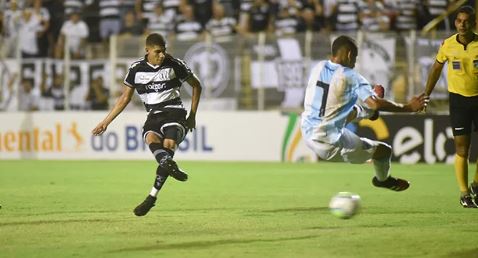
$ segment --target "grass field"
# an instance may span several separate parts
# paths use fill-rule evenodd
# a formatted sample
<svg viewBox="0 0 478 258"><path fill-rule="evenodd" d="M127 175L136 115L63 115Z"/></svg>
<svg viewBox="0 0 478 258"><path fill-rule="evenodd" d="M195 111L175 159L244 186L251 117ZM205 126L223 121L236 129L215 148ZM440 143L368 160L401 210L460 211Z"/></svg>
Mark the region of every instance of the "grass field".
<svg viewBox="0 0 478 258"><path fill-rule="evenodd" d="M131 210L145 198L152 184L155 167L154 162L129 161L0 161L0 257L270 257L478 257L478 210L461 208L458 202L457 188L451 165L392 165L392 174L411 180L411 189L401 193L375 188L371 185L372 165L327 164L246 163L212 162L180 162L181 166L190 173L190 181L183 183L170 178L161 193L156 207L145 217L135 217ZM338 191L357 192L362 198L361 213L348 221L332 217L327 208L330 197Z"/></svg>

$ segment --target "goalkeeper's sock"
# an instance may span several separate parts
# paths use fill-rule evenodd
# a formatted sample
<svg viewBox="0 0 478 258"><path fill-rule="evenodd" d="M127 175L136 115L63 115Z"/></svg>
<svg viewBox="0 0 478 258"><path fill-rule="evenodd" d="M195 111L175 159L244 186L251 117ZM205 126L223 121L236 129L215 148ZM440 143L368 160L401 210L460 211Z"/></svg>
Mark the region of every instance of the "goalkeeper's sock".
<svg viewBox="0 0 478 258"><path fill-rule="evenodd" d="M386 158L380 159L372 159L375 170L376 176L378 180L383 182L384 181L390 176L389 172L390 168L390 157Z"/></svg>
<svg viewBox="0 0 478 258"><path fill-rule="evenodd" d="M152 197L157 197L158 194L162 187L165 183L169 175L166 171L159 166L158 165L156 172L156 178L153 186L149 195L154 196Z"/></svg>

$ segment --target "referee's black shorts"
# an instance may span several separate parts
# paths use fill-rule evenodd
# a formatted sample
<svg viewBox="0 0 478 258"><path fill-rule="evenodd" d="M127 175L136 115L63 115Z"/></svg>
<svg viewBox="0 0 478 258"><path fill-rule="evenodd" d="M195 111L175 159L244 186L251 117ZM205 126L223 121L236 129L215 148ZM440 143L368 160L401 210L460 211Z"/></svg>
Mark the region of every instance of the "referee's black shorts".
<svg viewBox="0 0 478 258"><path fill-rule="evenodd" d="M470 135L473 130L476 131L478 130L478 96L467 97L454 93L449 92L449 105L450 121L452 128L454 136L463 135Z"/></svg>

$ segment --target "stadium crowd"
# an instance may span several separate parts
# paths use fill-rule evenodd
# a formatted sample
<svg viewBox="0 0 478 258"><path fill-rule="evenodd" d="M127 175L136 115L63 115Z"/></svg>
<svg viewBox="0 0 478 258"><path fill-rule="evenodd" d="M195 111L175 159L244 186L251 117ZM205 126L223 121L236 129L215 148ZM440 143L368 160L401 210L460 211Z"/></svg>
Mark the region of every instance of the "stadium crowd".
<svg viewBox="0 0 478 258"><path fill-rule="evenodd" d="M263 31L279 35L292 34L308 30L317 31L338 31L343 32L361 30L379 32L421 29L425 24L445 11L454 0L269 0L83 0L1 0L0 27L3 44L3 54L11 53L15 43L19 39L22 57L51 57L62 58L64 38L69 37L69 46L73 58L85 58L84 44L106 42L112 34L123 36L138 35L156 32L169 37L174 37L178 40L197 40L207 32L214 36L225 36L237 33L245 34ZM438 28L445 29L446 21Z"/></svg>
<svg viewBox="0 0 478 258"><path fill-rule="evenodd" d="M64 58L65 43L73 59L79 60L91 57L104 58L108 52L110 35L126 38L143 36L156 31L170 39L182 41L203 39L207 33L218 39L237 34L247 37L258 32L265 32L279 36L290 35L306 31L321 32L350 32L361 30L372 32L397 32L419 30L430 21L446 11L456 0L261 0L0 0L0 58L20 56L22 58L49 58L60 59ZM13 89L13 83L18 83L18 110L27 111L43 109L40 104L46 99L50 100L49 109L63 110L65 98L62 83L64 75L56 74L54 79L42 79L36 94L32 89L37 87L32 82L18 76L12 77L0 93L0 110L4 110L12 94L4 93ZM74 88L71 93L68 109L107 109L110 96L115 96L120 93L110 93L104 79L100 76L91 79L88 89ZM450 21L444 21L439 25L438 29L450 29ZM79 99L84 99L89 105L74 104ZM94 55L88 55L87 50L92 50L93 46L97 49ZM474 0L467 3L474 5Z"/></svg>

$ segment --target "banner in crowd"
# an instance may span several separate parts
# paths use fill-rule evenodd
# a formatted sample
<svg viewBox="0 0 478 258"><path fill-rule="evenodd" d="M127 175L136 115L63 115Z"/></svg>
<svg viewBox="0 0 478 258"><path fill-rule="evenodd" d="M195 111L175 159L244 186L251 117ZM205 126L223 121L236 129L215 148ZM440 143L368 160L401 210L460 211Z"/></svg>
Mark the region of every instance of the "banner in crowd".
<svg viewBox="0 0 478 258"><path fill-rule="evenodd" d="M304 89L307 85L309 74L314 65L321 60L328 59L330 55L330 45L323 43L319 46L312 46L319 48L326 48L327 54L322 56L306 57L304 53L303 45L298 39L292 38L279 38L274 42L268 42L262 46L254 45L252 49L256 53L250 67L251 75L251 84L253 88L263 88L276 89L285 93L282 107L300 107L303 102ZM381 38L377 41L373 36L363 41L360 47L360 55L357 60L357 68L363 76L373 83L381 84L387 89L386 92L391 92L390 87L390 81L393 76L393 70L395 63L395 38Z"/></svg>
<svg viewBox="0 0 478 258"><path fill-rule="evenodd" d="M436 55L440 46L444 39L438 39L433 40L424 38L418 38L415 43L415 46L412 45L410 38L406 38L407 46L407 52L414 50L414 56L417 60L412 60L416 66L416 71L418 71L419 78L416 92L413 92L413 94L417 94L422 92L426 84L430 70L436 59ZM441 75L435 86L434 90L431 95L432 99L448 99L447 71L447 62L443 67ZM409 52L408 56L412 56Z"/></svg>

